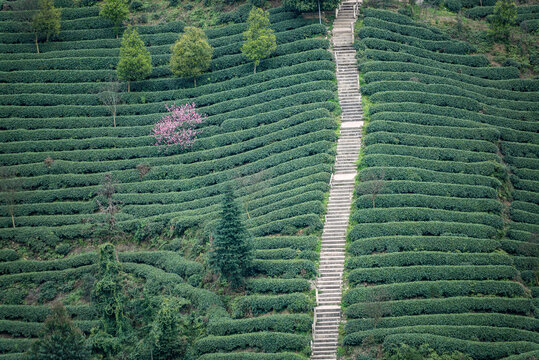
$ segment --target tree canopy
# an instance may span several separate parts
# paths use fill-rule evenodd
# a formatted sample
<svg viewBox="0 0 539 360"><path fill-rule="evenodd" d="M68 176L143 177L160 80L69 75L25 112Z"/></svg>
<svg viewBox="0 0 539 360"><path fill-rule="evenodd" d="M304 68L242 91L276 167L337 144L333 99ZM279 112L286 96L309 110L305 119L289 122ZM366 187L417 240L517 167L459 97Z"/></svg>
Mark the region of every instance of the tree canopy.
<svg viewBox="0 0 539 360"><path fill-rule="evenodd" d="M201 29L193 27L186 27L183 34L180 35L178 40L171 48L170 68L173 74L180 77L189 78L193 78L195 87L196 87L196 78L209 69L213 53L213 47L208 43L208 39L205 33Z"/></svg>
<svg viewBox="0 0 539 360"><path fill-rule="evenodd" d="M498 0L495 5L493 14L490 20L491 29L495 35L505 38L509 36L510 29L513 24L514 26L517 16L517 8L514 0Z"/></svg>
<svg viewBox="0 0 539 360"><path fill-rule="evenodd" d="M254 61L254 73L256 73L256 69L260 62L262 60L270 56L275 51L277 46L276 41L276 37L273 30L269 28L270 23L267 12L262 9L254 7L251 11L247 20L248 28L244 33L244 42L242 48L242 53L250 60Z"/></svg>
<svg viewBox="0 0 539 360"><path fill-rule="evenodd" d="M129 15L128 2L127 0L105 0L100 11L100 16L101 16L112 21L114 25L116 36L118 39L119 28L123 21L127 20Z"/></svg>
<svg viewBox="0 0 539 360"><path fill-rule="evenodd" d="M85 339L81 331L74 325L65 308L62 304L58 303L51 308L51 314L46 319L42 330L37 341L33 343L28 353L28 360L85 360L90 358L90 352L88 348L85 344Z"/></svg>
<svg viewBox="0 0 539 360"><path fill-rule="evenodd" d="M33 31L35 35L35 41L37 53L39 53L39 44L38 46L39 37L44 35L47 41L49 40L50 36L58 34L60 31L61 23L60 25L61 15L61 11L55 8L53 0L39 0L39 9L35 16L33 17L32 21L32 25Z"/></svg>
<svg viewBox="0 0 539 360"><path fill-rule="evenodd" d="M144 79L151 74L152 70L151 57L136 29L132 27L128 27L124 33L122 39L120 51L120 59L117 68L118 76L119 78L128 82L128 93L130 90L130 81L136 81Z"/></svg>

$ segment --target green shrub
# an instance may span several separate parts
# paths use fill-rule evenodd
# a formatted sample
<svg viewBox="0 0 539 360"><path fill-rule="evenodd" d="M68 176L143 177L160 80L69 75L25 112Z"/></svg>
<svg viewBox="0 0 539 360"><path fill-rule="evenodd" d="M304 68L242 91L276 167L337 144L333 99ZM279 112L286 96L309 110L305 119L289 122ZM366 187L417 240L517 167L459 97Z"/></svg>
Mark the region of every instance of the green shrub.
<svg viewBox="0 0 539 360"><path fill-rule="evenodd" d="M307 312L311 310L313 305L308 295L297 293L292 294L280 295L255 295L240 297L236 298L232 306L233 314L233 318L241 318L250 314L256 316L271 312L289 311L290 313Z"/></svg>
<svg viewBox="0 0 539 360"><path fill-rule="evenodd" d="M197 353L202 354L224 351L229 352L235 350L250 348L261 350L265 352L276 352L290 350L300 352L309 345L309 341L307 337L302 335L290 334L274 332L257 332L257 333L230 335L231 336L209 336L197 341L194 345L194 348Z"/></svg>
<svg viewBox="0 0 539 360"><path fill-rule="evenodd" d="M459 0L446 0L444 4L447 9L452 12L458 13L461 10L462 6L462 2Z"/></svg>
<svg viewBox="0 0 539 360"><path fill-rule="evenodd" d="M246 319L232 320L220 320L209 323L207 328L210 335L222 336L240 333L250 333L262 331L272 331L290 333L305 333L310 331L312 326L312 318L307 314L278 314Z"/></svg>

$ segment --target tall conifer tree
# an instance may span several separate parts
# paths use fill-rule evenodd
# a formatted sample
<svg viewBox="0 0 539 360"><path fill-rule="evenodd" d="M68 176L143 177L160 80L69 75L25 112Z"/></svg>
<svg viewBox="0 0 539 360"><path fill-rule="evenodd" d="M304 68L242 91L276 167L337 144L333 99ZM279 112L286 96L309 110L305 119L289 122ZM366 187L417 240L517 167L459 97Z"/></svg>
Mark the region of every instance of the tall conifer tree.
<svg viewBox="0 0 539 360"><path fill-rule="evenodd" d="M222 204L221 212L212 246L212 250L210 260L210 264L227 280L233 288L238 288L242 286L244 278L250 268L253 256L250 241L250 236L246 228L241 219L241 213L235 200L232 188L228 187L225 189L224 198Z"/></svg>

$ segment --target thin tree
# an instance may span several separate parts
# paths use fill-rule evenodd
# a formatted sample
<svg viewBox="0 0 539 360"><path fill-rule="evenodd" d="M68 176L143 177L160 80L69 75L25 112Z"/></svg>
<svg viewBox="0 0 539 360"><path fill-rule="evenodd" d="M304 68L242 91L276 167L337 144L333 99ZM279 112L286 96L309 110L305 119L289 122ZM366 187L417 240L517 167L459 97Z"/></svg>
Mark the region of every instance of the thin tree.
<svg viewBox="0 0 539 360"><path fill-rule="evenodd" d="M373 327L375 330L382 317L391 314L391 309L386 302L391 299L391 298L386 290L382 288L378 288L377 290L371 293L368 297L367 302L362 303L363 310L366 315L373 320Z"/></svg>
<svg viewBox="0 0 539 360"><path fill-rule="evenodd" d="M136 29L130 26L129 26L123 34L120 51L120 59L117 68L118 77L123 80L127 81L128 85L128 92L130 92L130 82L141 80L149 76L152 71L151 57Z"/></svg>
<svg viewBox="0 0 539 360"><path fill-rule="evenodd" d="M104 0L103 4L99 14L103 17L112 21L114 25L114 27L116 38L118 38L120 25L129 17L128 0Z"/></svg>
<svg viewBox="0 0 539 360"><path fill-rule="evenodd" d="M241 214L237 204L231 186L226 186L221 211L214 236L213 243L211 244L212 250L210 254L210 265L224 277L230 284L232 288L240 288L243 284L244 276L246 276L251 266L253 255L250 243L250 236L241 219Z"/></svg>
<svg viewBox="0 0 539 360"><path fill-rule="evenodd" d="M122 103L122 96L120 84L117 80L112 80L106 84L98 95L99 99L103 104L111 113L113 117L113 122L115 128L116 126L116 118L118 106Z"/></svg>
<svg viewBox="0 0 539 360"><path fill-rule="evenodd" d="M193 78L195 88L196 86L196 78L209 69L213 53L213 47L208 43L208 39L206 35L201 29L193 27L186 27L183 34L181 34L178 40L171 48L170 68L172 73L177 76L185 78Z"/></svg>
<svg viewBox="0 0 539 360"><path fill-rule="evenodd" d="M517 8L514 0L499 0L495 3L493 15L492 15L490 23L491 30L494 35L507 39L510 33L510 28L515 24L517 16Z"/></svg>
<svg viewBox="0 0 539 360"><path fill-rule="evenodd" d="M262 9L254 7L251 11L247 20L248 28L243 34L244 38L244 42L242 48L242 53L250 60L254 62L254 73L256 73L256 69L260 62L262 60L270 56L275 51L277 46L276 41L276 37L273 30L269 28L270 24L267 12Z"/></svg>
<svg viewBox="0 0 539 360"><path fill-rule="evenodd" d="M51 35L57 35L60 31L60 26L61 10L54 8L54 0L39 0L39 9L35 16L33 17L32 22L32 26L35 37L36 50L38 54L40 53L39 48L39 36L45 35L47 42Z"/></svg>
<svg viewBox="0 0 539 360"><path fill-rule="evenodd" d="M114 199L113 197L116 192L116 188L117 184L113 177L112 173L106 173L103 178L98 194L104 197L107 202L103 203L98 199L96 199L100 212L106 215L107 219L108 229L110 231L114 230L116 223L116 215L119 211L119 201Z"/></svg>
<svg viewBox="0 0 539 360"><path fill-rule="evenodd" d="M51 309L51 313L46 319L37 341L32 344L28 353L28 360L85 360L90 359L91 354L88 347L85 344L85 338L81 331L74 325L65 308L61 303L55 303Z"/></svg>
<svg viewBox="0 0 539 360"><path fill-rule="evenodd" d="M15 219L15 215L16 195L20 188L21 181L17 178L17 173L15 170L7 168L0 168L0 190L2 197L3 202L11 218L12 222L12 227L16 229Z"/></svg>
<svg viewBox="0 0 539 360"><path fill-rule="evenodd" d="M379 193L382 191L386 184L385 175L385 169L383 168L377 173L373 172L375 171L370 172L362 179L359 187L358 188L358 192L363 195L370 195L372 202L372 207L375 208L375 200Z"/></svg>
<svg viewBox="0 0 539 360"><path fill-rule="evenodd" d="M269 185L265 181L272 176L270 174L267 170L262 170L258 172L250 175L244 176L237 176L236 180L239 186L245 194L244 198L243 203L248 219L250 219L249 208L249 204L252 199L251 198L254 193L264 189Z"/></svg>

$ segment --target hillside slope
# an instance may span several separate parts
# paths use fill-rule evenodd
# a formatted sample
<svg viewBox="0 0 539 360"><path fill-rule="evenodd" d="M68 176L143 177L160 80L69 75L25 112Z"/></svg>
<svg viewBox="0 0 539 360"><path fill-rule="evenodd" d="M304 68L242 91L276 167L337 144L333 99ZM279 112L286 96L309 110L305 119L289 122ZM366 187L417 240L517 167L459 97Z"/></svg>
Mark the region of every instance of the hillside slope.
<svg viewBox="0 0 539 360"><path fill-rule="evenodd" d="M415 22L410 18L387 11L367 9L358 33L359 67L362 77L362 94L367 97L369 123L367 127L352 220L355 224L349 233L348 290L344 298L347 318L344 343L350 347L381 342L386 350L401 343L416 345L427 343L440 352L462 351L477 359L498 359L539 349L539 322L532 294L537 280L533 275L537 265L539 246L536 241L539 140L538 132L539 106L539 81L520 80L518 69L510 67L489 67L485 56L468 54L474 49L466 43L453 41L437 30Z"/></svg>
<svg viewBox="0 0 539 360"><path fill-rule="evenodd" d="M121 40L115 39L110 23L98 18L98 7L62 9L62 33L53 41L40 45L41 54L34 54L33 34L25 32L17 21L26 14L10 11L0 12L0 138L0 163L5 171L18 174L11 180L20 186L14 194L14 220L7 207L1 207L0 236L2 247L12 249L0 253L1 327L0 358L18 359L39 331L48 311L43 305L54 299L64 301L79 327L86 332L98 323L92 308L80 298L85 274L95 275L97 257L94 251L73 256L69 249L84 251L95 243L95 230L106 221L96 202L104 175L110 173L117 183L114 199L121 203L117 227L143 248L119 253L123 271L138 285L159 283L177 296L190 300L190 309L205 320L203 332L192 345L193 355L205 359L305 359L309 351L313 301L310 281L316 273L318 237L334 158L336 133L335 72L324 27L281 8L270 10L270 18L277 37L278 49L253 72L253 65L240 53L245 22L205 30L215 51L210 71L199 78L195 89L191 80L174 79L168 68L170 46L184 27L181 22L137 27L151 54L154 69L149 79L131 84L131 93L122 93L125 104L118 106L117 127L96 95L115 73ZM162 246L163 251L147 251L159 234L170 240L184 235L187 229L199 229L196 247L207 248L207 237L217 216L225 186L232 185L246 214L246 224L254 238L255 258L252 277L247 279L245 292L228 298L226 304L214 293L201 289L205 280L204 254L195 262L183 258L174 242ZM154 123L166 112L165 104L181 104L194 102L201 113L209 115L193 148L160 153L150 133ZM27 258L60 258L46 261L19 260L22 254ZM149 172L143 175L136 169L139 164L149 165Z"/></svg>

